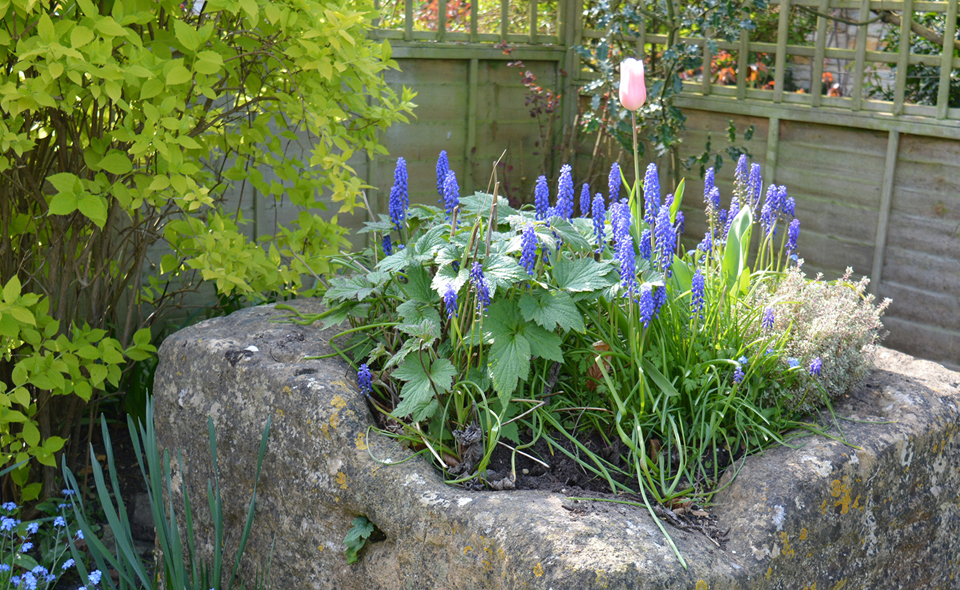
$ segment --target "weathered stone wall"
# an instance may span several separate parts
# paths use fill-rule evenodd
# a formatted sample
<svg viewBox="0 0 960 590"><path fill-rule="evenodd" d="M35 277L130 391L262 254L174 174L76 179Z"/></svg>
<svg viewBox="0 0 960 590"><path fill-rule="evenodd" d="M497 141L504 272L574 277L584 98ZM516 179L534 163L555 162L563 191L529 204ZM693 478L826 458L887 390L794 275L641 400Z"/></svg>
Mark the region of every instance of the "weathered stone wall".
<svg viewBox="0 0 960 590"><path fill-rule="evenodd" d="M306 360L302 357L332 353L319 327L275 322L284 314L267 305L205 322L172 335L162 346L156 380L156 425L162 448L182 449L186 473L175 473L175 501L180 501L185 483L202 521L206 518L202 493L211 474L206 429L208 414L216 421L229 546L236 545L250 496L259 441L267 416L273 416L273 428L260 482L257 517L248 548L249 561L265 562L274 541L272 588L391 589L551 588L555 589L640 588L740 589L745 588L957 588L960 577L960 437L960 374L883 348L877 354L877 369L836 411L849 419L888 423L843 422L843 432L860 450L817 435L793 441L803 448L780 447L749 459L712 509L731 538L724 552L703 536L670 530L690 569L681 568L645 509L593 503L584 512L565 510L572 502L560 494L540 492L472 492L446 485L421 457L399 464L409 454L394 442L369 432L370 416L347 365L338 359ZM386 534L386 540L367 546L358 564L347 565L341 542L356 515L366 515ZM199 548L211 550L209 526L200 526ZM295 303L306 312L319 311L315 300ZM252 563L246 564L245 575L252 582Z"/></svg>

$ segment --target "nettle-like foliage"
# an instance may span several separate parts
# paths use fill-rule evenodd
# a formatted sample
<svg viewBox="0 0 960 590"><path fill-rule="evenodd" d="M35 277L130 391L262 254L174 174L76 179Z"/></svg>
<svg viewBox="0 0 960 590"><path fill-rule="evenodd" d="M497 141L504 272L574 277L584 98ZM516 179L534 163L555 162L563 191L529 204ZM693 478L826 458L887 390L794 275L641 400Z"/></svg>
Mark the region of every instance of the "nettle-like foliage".
<svg viewBox="0 0 960 590"><path fill-rule="evenodd" d="M79 433L81 403L48 403L48 380L68 379L64 393L77 393L81 381L100 389L99 369L76 376L60 365L33 363L25 382L20 365L34 344L56 356L61 352L53 342L101 341L107 329L123 350L136 332L204 280L214 283L220 294L249 294L301 287L301 274L318 274L329 270L324 256L338 251L345 230L319 216L321 194L326 193L347 212L354 207L363 185L347 162L356 152L385 153L376 133L410 113L412 94L405 89L400 98L383 83L381 71L395 66L388 46L366 38L371 21L377 15L372 1L213 0L182 5L174 0L69 0L55 3L14 0L0 3L0 284L35 294L44 301L42 314L59 323L35 343L23 336L33 334L40 319L7 310L0 311L0 332L10 342L0 363L0 392L24 408L35 406L42 439ZM294 222L262 236L249 236L242 198L281 199L302 211ZM34 435L24 442L17 427L5 422L0 464L20 457L17 445L33 448ZM158 275L141 284L148 247L164 239L168 248ZM141 315L141 305L153 311L149 319ZM245 195L228 203L224 194Z"/></svg>
<svg viewBox="0 0 960 590"><path fill-rule="evenodd" d="M820 429L801 420L812 410L827 408L839 383L832 375L850 368L876 336L881 312L858 288L823 289L818 281L809 282L796 270L799 224L785 187L770 185L764 194L759 166L739 160L733 197L725 209L710 168L704 197L710 228L697 248L685 251L679 240L684 228L683 184L664 198L655 165L621 197L624 182L618 166L613 167L605 195L583 187L577 217L570 167L562 167L554 201L546 178L538 179L533 206L515 210L493 192L460 197L455 175L440 157L437 183L445 208L423 206L407 209L405 164L399 160L388 215L367 224L365 231L380 233L380 243L348 261L355 273L333 279L324 296L328 309L317 317L330 325L348 321L346 350L359 366L358 381L387 432L432 455L455 482L481 477L495 447L508 439L521 448L532 444L528 439L567 437L577 447L583 468L607 480L612 490L638 490L659 502L709 499L730 459L783 441L790 428ZM580 440L589 430L623 451L605 458L590 451ZM837 320L844 311L857 311L863 319L854 329ZM493 488L509 487L515 475L485 481ZM810 313L814 298L821 309L837 311ZM833 323L824 333L824 317Z"/></svg>

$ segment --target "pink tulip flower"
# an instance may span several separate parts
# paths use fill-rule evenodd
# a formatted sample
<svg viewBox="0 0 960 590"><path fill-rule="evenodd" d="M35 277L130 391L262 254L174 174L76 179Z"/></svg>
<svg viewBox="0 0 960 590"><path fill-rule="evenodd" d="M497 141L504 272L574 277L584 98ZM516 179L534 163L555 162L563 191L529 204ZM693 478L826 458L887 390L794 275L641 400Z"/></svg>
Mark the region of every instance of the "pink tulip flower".
<svg viewBox="0 0 960 590"><path fill-rule="evenodd" d="M621 77L619 88L619 96L622 106L629 111L636 111L643 105L646 99L646 88L644 78L644 67L643 62L632 58L628 58L622 62L620 71Z"/></svg>

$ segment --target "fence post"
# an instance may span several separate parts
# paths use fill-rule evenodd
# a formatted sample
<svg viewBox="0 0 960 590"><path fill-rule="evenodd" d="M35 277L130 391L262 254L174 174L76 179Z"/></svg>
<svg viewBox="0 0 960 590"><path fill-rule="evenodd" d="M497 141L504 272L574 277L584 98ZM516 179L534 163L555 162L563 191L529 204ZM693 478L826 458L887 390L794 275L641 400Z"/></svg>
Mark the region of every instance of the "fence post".
<svg viewBox="0 0 960 590"><path fill-rule="evenodd" d="M895 88L893 113L895 116L903 114L905 95L905 90L911 43L911 31L913 15L913 4L912 0L903 0L903 8L901 18L901 26Z"/></svg>
<svg viewBox="0 0 960 590"><path fill-rule="evenodd" d="M824 66L827 24L828 19L823 16L818 16L817 21L817 29L811 79L810 93L812 106L817 107L821 105L823 71ZM824 15L828 13L828 0L821 0L818 9L820 13Z"/></svg>
<svg viewBox="0 0 960 590"><path fill-rule="evenodd" d="M474 165L476 146L478 95L479 58L471 58L469 62L468 79L467 114L467 120L466 139L464 149L464 160L465 164L464 179L464 194L469 195L475 193Z"/></svg>
<svg viewBox="0 0 960 590"><path fill-rule="evenodd" d="M956 0L949 1L946 17L940 69L940 77L937 104L937 119L943 119L947 117L949 102L950 84L955 46L954 43L956 32L958 4Z"/></svg>
<svg viewBox="0 0 960 590"><path fill-rule="evenodd" d="M879 214L875 240L875 249L871 274L871 281L870 292L878 294L881 280L887 234L895 177L895 172L899 143L899 131L892 130L889 132L886 156Z"/></svg>
<svg viewBox="0 0 960 590"><path fill-rule="evenodd" d="M787 38L789 31L789 20L791 9L790 0L781 0L778 26L777 51L775 59L774 102L779 103L782 101L783 89L785 79Z"/></svg>
<svg viewBox="0 0 960 590"><path fill-rule="evenodd" d="M764 175L767 179L769 184L773 184L776 179L776 171L779 147L779 133L780 121L779 117L770 117L768 120L768 127L767 148Z"/></svg>

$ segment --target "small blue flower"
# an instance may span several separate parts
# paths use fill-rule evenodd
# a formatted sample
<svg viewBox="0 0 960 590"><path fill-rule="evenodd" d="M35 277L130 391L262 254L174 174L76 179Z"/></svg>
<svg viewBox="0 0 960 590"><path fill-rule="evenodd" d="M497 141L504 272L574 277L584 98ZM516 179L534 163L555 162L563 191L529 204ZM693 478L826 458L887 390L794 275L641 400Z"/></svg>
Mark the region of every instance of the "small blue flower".
<svg viewBox="0 0 960 590"><path fill-rule="evenodd" d="M700 318L704 318L702 312L705 302L704 298L705 292L705 279L700 269L698 268L692 278L691 285L691 320L695 314L699 314Z"/></svg>
<svg viewBox="0 0 960 590"><path fill-rule="evenodd" d="M25 553L29 551L33 548L33 543L29 542L24 542L20 548L18 552Z"/></svg>
<svg viewBox="0 0 960 590"><path fill-rule="evenodd" d="M719 211L720 207L720 191L718 187L713 187L709 194L707 198L707 203L708 211Z"/></svg>
<svg viewBox="0 0 960 590"><path fill-rule="evenodd" d="M651 233L650 229L644 229L642 233L641 232L640 242L638 246L640 255L644 260L650 261L652 256Z"/></svg>
<svg viewBox="0 0 960 590"><path fill-rule="evenodd" d="M809 371L812 376L820 376L822 367L822 361L820 357L815 357L811 362L809 367Z"/></svg>
<svg viewBox="0 0 960 590"><path fill-rule="evenodd" d="M746 154L740 154L735 172L735 182L744 185L747 183L747 178L748 160Z"/></svg>
<svg viewBox="0 0 960 590"><path fill-rule="evenodd" d="M658 267L669 278L674 255L677 244L677 238L675 228L671 225L669 208L663 207L657 216L655 229L656 255Z"/></svg>
<svg viewBox="0 0 960 590"><path fill-rule="evenodd" d="M75 495L75 491L71 489L64 489L63 488L62 493L65 497L69 497Z"/></svg>
<svg viewBox="0 0 960 590"><path fill-rule="evenodd" d="M372 392L372 377L371 372L367 364L365 363L360 365L357 376L360 391L367 397Z"/></svg>
<svg viewBox="0 0 960 590"><path fill-rule="evenodd" d="M75 536L77 540L82 540L84 539L84 535L81 529L76 532L76 536Z"/></svg>
<svg viewBox="0 0 960 590"><path fill-rule="evenodd" d="M715 171L713 167L709 167L706 171L704 179L704 201L708 206L711 204L712 200L710 196L715 186Z"/></svg>
<svg viewBox="0 0 960 590"><path fill-rule="evenodd" d="M11 579L11 583L12 583L14 587L19 588L21 584L21 580L20 576L13 576Z"/></svg>
<svg viewBox="0 0 960 590"><path fill-rule="evenodd" d="M408 175L404 158L400 157L397 161L395 172L394 184L391 190L388 207L390 217L397 231L401 231L406 219L407 210L409 206L408 183Z"/></svg>
<svg viewBox="0 0 960 590"><path fill-rule="evenodd" d="M12 502L7 502L0 505L0 506L3 510L8 511L8 512L16 510L18 508L17 504L16 504Z"/></svg>
<svg viewBox="0 0 960 590"><path fill-rule="evenodd" d="M98 585L101 579L102 574L99 570L95 570L88 575L88 582L93 585Z"/></svg>
<svg viewBox="0 0 960 590"><path fill-rule="evenodd" d="M736 360L742 366L749 364L749 360L746 356L742 356Z"/></svg>
<svg viewBox="0 0 960 590"><path fill-rule="evenodd" d="M446 284L447 285L443 295L444 304L446 308L448 319L453 319L454 317L458 317L458 313L457 292L452 282Z"/></svg>
<svg viewBox="0 0 960 590"><path fill-rule="evenodd" d="M38 531L39 527L39 522L31 522L26 525L26 530L27 534L34 534ZM63 517L57 517L61 519Z"/></svg>
<svg viewBox="0 0 960 590"><path fill-rule="evenodd" d="M10 565L3 563L5 564L0 564L0 572L3 572L10 571L11 568Z"/></svg>
<svg viewBox="0 0 960 590"><path fill-rule="evenodd" d="M574 187L571 174L572 170L570 165L566 164L561 167L558 182L558 190L557 203L556 207L558 216L568 220L572 217L574 206Z"/></svg>
<svg viewBox="0 0 960 590"><path fill-rule="evenodd" d="M643 191L645 200L644 219L648 224L653 224L659 212L660 206L660 190L658 172L655 163L650 163L647 168L644 179Z"/></svg>
<svg viewBox="0 0 960 590"><path fill-rule="evenodd" d="M0 521L0 531L10 531L14 529L17 525L17 521L15 519L8 517L3 517Z"/></svg>
<svg viewBox="0 0 960 590"><path fill-rule="evenodd" d="M622 239L617 241L616 250L616 256L620 266L620 277L625 296L631 296L635 293L637 285L636 278L636 254L634 250L632 239L629 234L625 234Z"/></svg>
<svg viewBox="0 0 960 590"><path fill-rule="evenodd" d="M620 197L620 192L622 181L620 168L618 162L613 162L608 178L609 200L611 205L619 201Z"/></svg>
<svg viewBox="0 0 960 590"><path fill-rule="evenodd" d="M655 310L655 305L654 298L651 287L648 285L644 285L641 289L639 300L639 305L640 319L644 326L644 329L648 327L650 321L653 317Z"/></svg>
<svg viewBox="0 0 960 590"><path fill-rule="evenodd" d="M748 182L748 193L749 206L755 210L759 204L761 196L762 187L761 166L755 163L751 165L750 174Z"/></svg>
<svg viewBox="0 0 960 590"><path fill-rule="evenodd" d="M542 175L537 178L535 189L535 195L534 199L536 210L536 220L547 220L547 214L549 206L549 191L548 182L546 176Z"/></svg>
<svg viewBox="0 0 960 590"><path fill-rule="evenodd" d="M477 291L478 302L477 304L478 310L486 310L490 304L490 291L488 282L485 277L483 271L482 264L478 262L474 262L471 268L470 279Z"/></svg>
<svg viewBox="0 0 960 590"><path fill-rule="evenodd" d="M26 590L37 590L37 580L34 574L27 572L23 574L21 579Z"/></svg>
<svg viewBox="0 0 960 590"><path fill-rule="evenodd" d="M800 363L798 359L793 357L788 357L787 360L788 364L790 368L796 368L800 366Z"/></svg>
<svg viewBox="0 0 960 590"><path fill-rule="evenodd" d="M740 384L743 381L745 374L739 366L735 370L733 376L734 383Z"/></svg>
<svg viewBox="0 0 960 590"><path fill-rule="evenodd" d="M788 255L796 251L797 245L797 241L799 233L800 221L799 219L793 219L788 227L787 234L787 240L786 247Z"/></svg>
<svg viewBox="0 0 960 590"><path fill-rule="evenodd" d="M681 211L677 211L676 216L675 224L676 230L676 234L679 236L683 234L685 223L685 214Z"/></svg>
<svg viewBox="0 0 960 590"><path fill-rule="evenodd" d="M64 518L61 516L57 516L54 521L54 527L59 527L66 526L66 522Z"/></svg>
<svg viewBox="0 0 960 590"><path fill-rule="evenodd" d="M610 213L612 232L612 236L615 243L619 243L629 236L629 229L632 223L630 208L625 199L611 206Z"/></svg>
<svg viewBox="0 0 960 590"><path fill-rule="evenodd" d="M591 199L589 184L585 183L582 185L582 189L580 199L581 217L588 217L591 209L592 200Z"/></svg>
<svg viewBox="0 0 960 590"><path fill-rule="evenodd" d="M444 183L444 201L446 214L446 218L449 219L453 212L459 205L459 187L456 178L455 171L448 171Z"/></svg>
<svg viewBox="0 0 960 590"><path fill-rule="evenodd" d="M46 577L49 573L48 569L41 565L38 565L29 571L38 577Z"/></svg>
<svg viewBox="0 0 960 590"><path fill-rule="evenodd" d="M766 330L772 330L775 322L775 314L773 308L769 307L764 311L762 321L762 327Z"/></svg>
<svg viewBox="0 0 960 590"><path fill-rule="evenodd" d="M391 236L389 234L385 234L382 239L382 248L385 256L390 256L393 252Z"/></svg>
<svg viewBox="0 0 960 590"><path fill-rule="evenodd" d="M538 241L534 227L532 223L527 223L522 232L521 237L521 253L520 264L532 277L536 260L536 253Z"/></svg>
<svg viewBox="0 0 960 590"><path fill-rule="evenodd" d="M440 152L436 167L437 179L437 190L442 199L445 195L444 190L447 174L449 171L449 163L447 153L445 150Z"/></svg>
<svg viewBox="0 0 960 590"><path fill-rule="evenodd" d="M65 571L75 565L75 562L73 558L69 559L63 563L61 567L62 571Z"/></svg>
<svg viewBox="0 0 960 590"><path fill-rule="evenodd" d="M594 198L592 208L594 231L597 243L597 253L602 253L605 246L605 238L604 234L605 218L606 213L604 200L602 194L597 193Z"/></svg>
<svg viewBox="0 0 960 590"><path fill-rule="evenodd" d="M705 235L702 241L698 245L696 250L707 253L711 251L713 246L711 235L709 231L705 233Z"/></svg>
<svg viewBox="0 0 960 590"><path fill-rule="evenodd" d="M782 209L784 215L791 219L795 217L795 199L791 197L783 198ZM784 190L785 195L786 187L780 187Z"/></svg>
<svg viewBox="0 0 960 590"><path fill-rule="evenodd" d="M62 510L70 507L70 505L66 503L61 503L59 504L58 505L58 509Z"/></svg>
<svg viewBox="0 0 960 590"><path fill-rule="evenodd" d="M655 316L659 318L659 313L662 308L667 302L667 295L666 288L663 286L659 287L655 287L653 290L653 294L655 307Z"/></svg>

